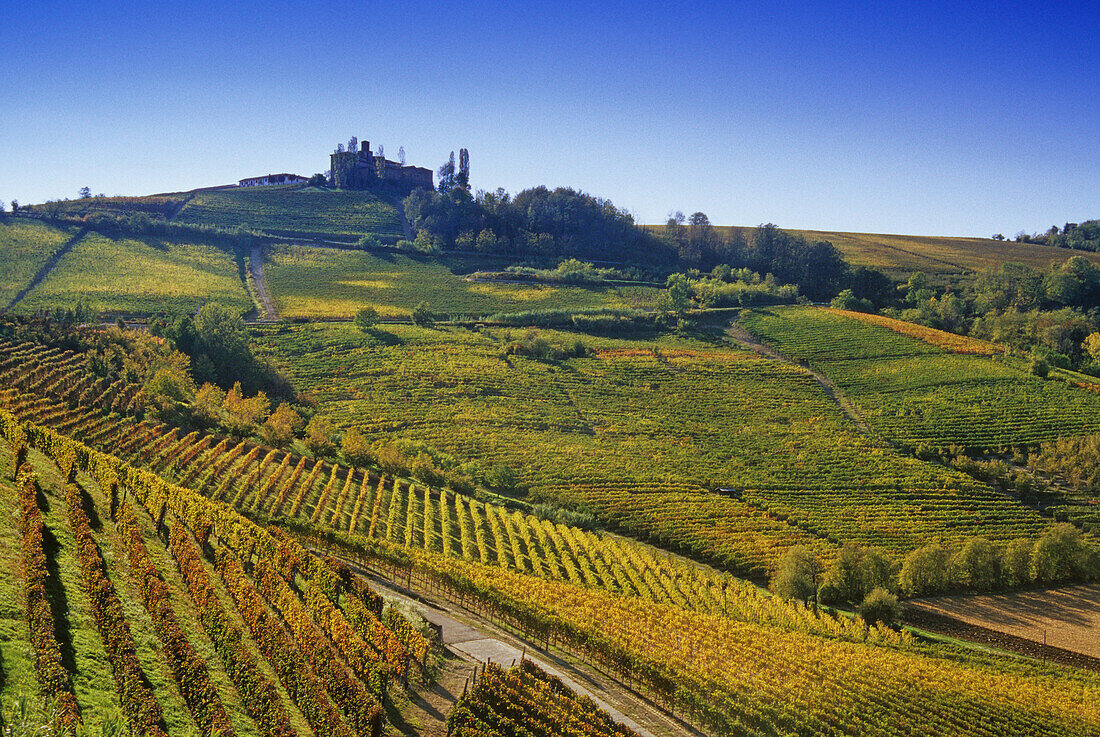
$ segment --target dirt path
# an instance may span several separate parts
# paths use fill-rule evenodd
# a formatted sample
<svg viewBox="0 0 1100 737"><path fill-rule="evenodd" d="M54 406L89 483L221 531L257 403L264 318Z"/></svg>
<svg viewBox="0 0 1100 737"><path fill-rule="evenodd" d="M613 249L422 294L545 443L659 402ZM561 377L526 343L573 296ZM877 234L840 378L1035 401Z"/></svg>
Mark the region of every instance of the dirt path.
<svg viewBox="0 0 1100 737"><path fill-rule="evenodd" d="M466 677L472 674L474 666L490 660L505 667L522 658L530 660L577 692L589 696L618 722L632 729L643 737L696 737L700 733L665 713L615 680L588 665L534 649L534 645L503 630L448 602L426 598L378 576L376 571L364 568L351 560L343 560L353 571L369 580L372 586L388 597L400 599L407 602L440 631L444 645L455 658L447 661L441 678L434 687L420 698L444 719L455 694L461 692ZM431 711L413 698L414 711L421 721L430 722ZM410 735L434 735L436 726L426 722L419 730L404 732ZM463 677L460 683L453 678L456 672Z"/></svg>
<svg viewBox="0 0 1100 737"><path fill-rule="evenodd" d="M61 246L40 269L35 275L29 285L18 293L7 307L8 311L12 310L25 296L42 282L57 265L62 258L90 231L82 229Z"/></svg>
<svg viewBox="0 0 1100 737"><path fill-rule="evenodd" d="M256 322L277 322L279 318L277 308L272 298L267 285L264 270L262 248L258 246L253 246L249 255L249 269L256 297L262 307L262 311Z"/></svg>
<svg viewBox="0 0 1100 737"><path fill-rule="evenodd" d="M844 413L863 435L870 435L871 431L853 403L841 390L826 377L808 365L791 360L771 347L763 343L738 323L733 322L726 331L726 335L734 342L742 347L753 351L762 356L781 362L796 366L809 372L821 387L826 394Z"/></svg>

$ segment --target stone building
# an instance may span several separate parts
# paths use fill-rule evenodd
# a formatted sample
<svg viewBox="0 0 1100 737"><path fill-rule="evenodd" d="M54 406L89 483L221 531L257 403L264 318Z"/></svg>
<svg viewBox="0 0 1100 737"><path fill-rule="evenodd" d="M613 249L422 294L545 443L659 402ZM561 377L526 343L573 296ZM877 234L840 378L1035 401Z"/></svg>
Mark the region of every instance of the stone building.
<svg viewBox="0 0 1100 737"><path fill-rule="evenodd" d="M248 178L240 180L238 186L245 187L266 186L288 184L302 182L307 182L306 178L299 175L286 173L281 173L277 174L270 174L257 177Z"/></svg>
<svg viewBox="0 0 1100 737"><path fill-rule="evenodd" d="M359 151L338 151L331 154L331 181L334 187L345 189L372 189L382 186L407 192L417 188L434 189L433 174L431 169L412 166L402 166L400 163L377 157L371 153L368 141L362 141Z"/></svg>

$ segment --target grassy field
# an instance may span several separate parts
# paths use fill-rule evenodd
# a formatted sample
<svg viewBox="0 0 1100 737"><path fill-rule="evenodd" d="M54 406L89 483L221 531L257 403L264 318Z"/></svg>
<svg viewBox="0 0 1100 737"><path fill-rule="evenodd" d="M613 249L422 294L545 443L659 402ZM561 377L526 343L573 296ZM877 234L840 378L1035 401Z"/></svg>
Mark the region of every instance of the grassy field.
<svg viewBox="0 0 1100 737"><path fill-rule="evenodd" d="M330 190L296 184L290 185L215 190L196 193L175 218L181 222L235 228L241 225L254 229L360 235L369 233L389 238L404 237L401 221L394 204L369 192L362 191Z"/></svg>
<svg viewBox="0 0 1100 737"><path fill-rule="evenodd" d="M1028 374L1020 360L1011 357L964 355L868 321L861 317L818 308L796 307L752 311L740 320L745 327L792 359L807 361L825 374L852 399L872 429L889 440L913 446L923 443L940 449L955 445L981 449L1031 444L1064 436L1086 434L1100 429L1100 396L1068 385L1065 381L1045 380ZM966 343L958 343L956 350L970 350ZM974 351L988 344L975 342Z"/></svg>
<svg viewBox="0 0 1100 737"><path fill-rule="evenodd" d="M161 241L153 238L138 239L114 239L91 232L73 248L39 286L34 289L19 305L19 311L28 312L58 307L69 308L82 301L95 313L156 314L196 310L205 302L218 301L244 314L254 306L241 281L233 255L213 247L194 243Z"/></svg>
<svg viewBox="0 0 1100 737"><path fill-rule="evenodd" d="M426 301L434 312L461 315L481 315L537 309L577 309L599 307L646 307L655 303L659 290L651 287L609 287L593 288L532 284L498 284L469 282L436 259L399 254L380 256L365 252L295 246L278 246L267 257L265 271L269 287L283 317L351 317L364 306L374 306L382 315L408 315L420 301Z"/></svg>
<svg viewBox="0 0 1100 737"><path fill-rule="evenodd" d="M712 342L669 336L649 341L584 338L590 354L554 363L501 354L501 343L520 331L425 330L393 326L372 341L345 325L307 325L267 329L255 333L254 350L278 363L342 425L358 427L372 438L418 440L460 459L515 468L535 496L588 507L616 526L742 571L762 572L790 545L804 542L825 551L848 539L904 552L932 536L956 539L978 532L1000 540L1036 534L1043 519L957 472L901 456L860 436L807 372ZM547 332L550 339L571 342L580 336ZM732 494L711 493L718 486L733 488Z"/></svg>
<svg viewBox="0 0 1100 737"><path fill-rule="evenodd" d="M29 285L37 272L61 246L73 236L75 230L57 228L31 221L12 220L7 223L0 223L0 307L7 307L18 292Z"/></svg>

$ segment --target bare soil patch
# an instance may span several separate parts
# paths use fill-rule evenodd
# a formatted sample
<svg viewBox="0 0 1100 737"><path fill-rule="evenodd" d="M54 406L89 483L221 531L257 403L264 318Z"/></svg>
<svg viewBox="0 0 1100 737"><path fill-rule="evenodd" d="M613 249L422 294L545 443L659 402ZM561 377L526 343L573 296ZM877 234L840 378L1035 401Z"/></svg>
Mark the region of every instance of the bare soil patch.
<svg viewBox="0 0 1100 737"><path fill-rule="evenodd" d="M1091 659L1100 659L1100 584L1044 590L1033 590L991 595L963 595L917 599L907 602L907 618L919 626L922 619L929 623L943 622L943 618L1050 647L1084 655Z"/></svg>

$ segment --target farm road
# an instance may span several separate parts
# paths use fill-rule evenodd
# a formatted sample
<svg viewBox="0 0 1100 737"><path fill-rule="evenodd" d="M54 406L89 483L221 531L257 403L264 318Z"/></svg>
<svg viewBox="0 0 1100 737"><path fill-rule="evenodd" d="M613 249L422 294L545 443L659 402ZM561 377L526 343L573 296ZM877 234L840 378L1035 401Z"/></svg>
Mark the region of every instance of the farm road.
<svg viewBox="0 0 1100 737"><path fill-rule="evenodd" d="M442 602L414 598L351 560L341 559L358 574L368 579L372 587L389 597L407 602L428 621L440 629L444 645L472 665L491 660L505 668L524 657L561 680L574 691L589 696L617 722L630 728L643 737L680 737L699 734L634 695L620 683L585 665L576 665L543 653L532 655L533 646L469 613Z"/></svg>
<svg viewBox="0 0 1100 737"><path fill-rule="evenodd" d="M771 347L764 344L737 322L732 322L725 332L731 341L762 356L798 367L809 372L819 384L827 396L838 406L863 435L870 435L870 430L865 421L849 398L825 376L808 365L791 360Z"/></svg>
<svg viewBox="0 0 1100 737"><path fill-rule="evenodd" d="M264 270L262 248L258 246L252 246L249 257L249 268L257 297L263 308L257 322L277 322L279 318L277 309L267 285Z"/></svg>

